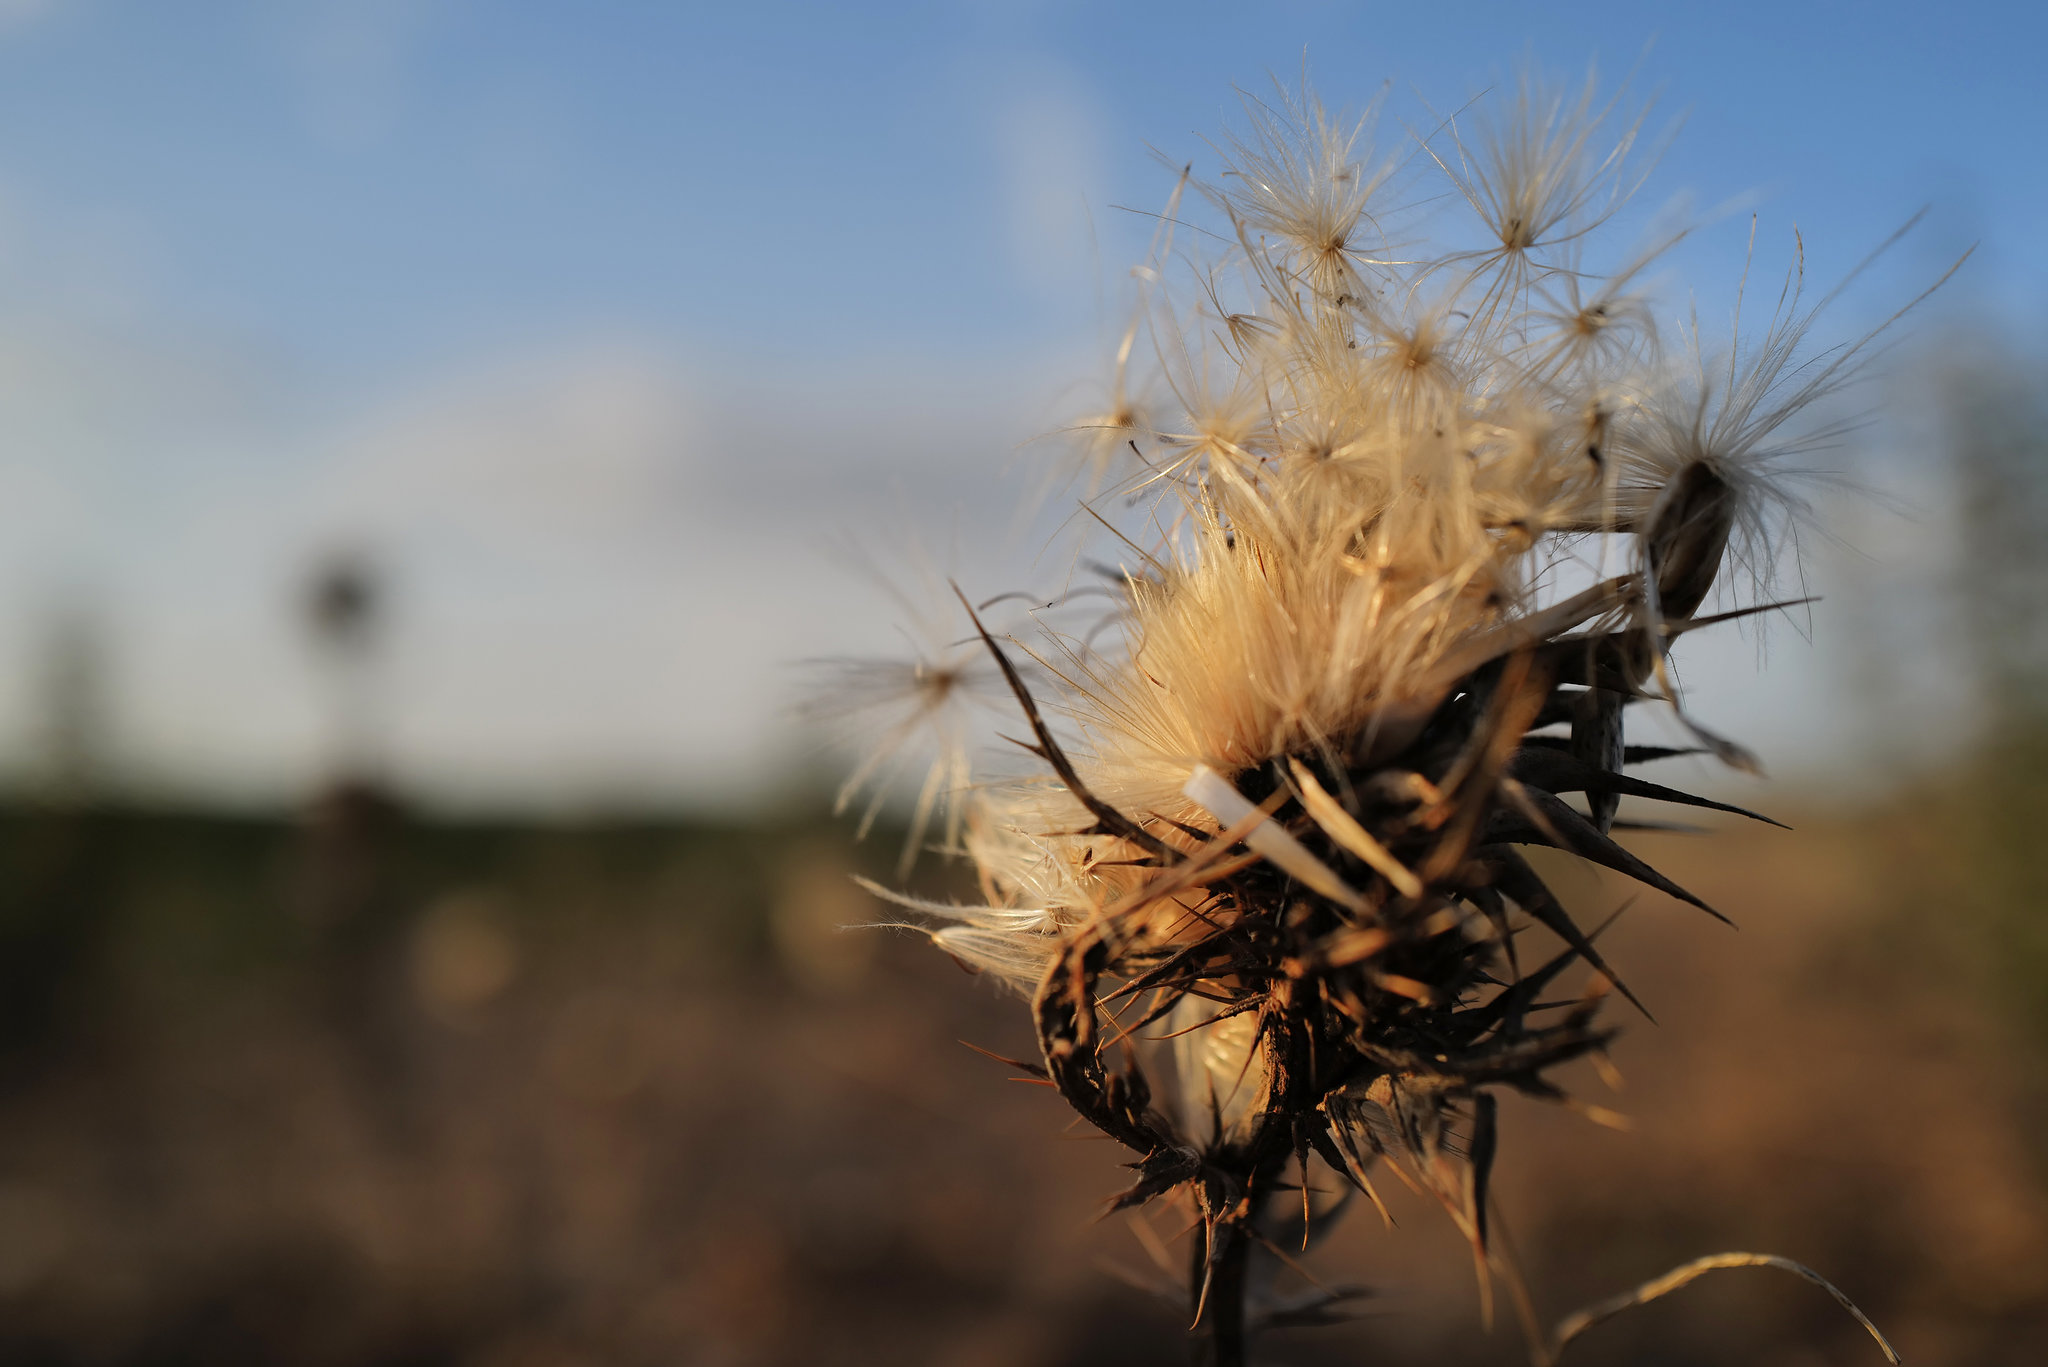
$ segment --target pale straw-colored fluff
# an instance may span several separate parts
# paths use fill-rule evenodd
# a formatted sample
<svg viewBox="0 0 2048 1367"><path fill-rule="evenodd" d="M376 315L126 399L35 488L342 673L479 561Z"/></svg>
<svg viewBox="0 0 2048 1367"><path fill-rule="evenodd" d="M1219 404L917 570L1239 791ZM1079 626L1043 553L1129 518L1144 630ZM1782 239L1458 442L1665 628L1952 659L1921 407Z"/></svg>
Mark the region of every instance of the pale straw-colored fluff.
<svg viewBox="0 0 2048 1367"><path fill-rule="evenodd" d="M1434 671L1461 645L1534 612L1549 571L1585 536L1631 548L1688 467L1706 465L1733 494L1739 551L1761 573L1799 500L1787 489L1788 462L1811 445L1788 435L1798 414L1848 379L1862 344L1805 364L1796 354L1811 319L1794 268L1759 343L1737 331L1725 357L1702 360L1693 328L1678 347L1663 346L1641 284L1654 259L1683 234L1671 231L1604 277L1589 267L1589 240L1638 186L1639 117L1533 79L1412 147L1375 155L1366 121L1337 119L1311 95L1245 103L1250 127L1224 147L1222 173L1205 191L1216 218L1199 234L1181 225L1178 193L1144 281L1186 264L1187 289L1145 288L1157 393L1180 407L1140 411L1125 402L1143 345L1119 349L1111 415L1084 426L1095 478L1111 480L1098 515L1145 528L1120 541L1115 632L1044 631L1014 645L1032 657L1038 698L1091 793L1191 849L1168 822L1214 832L1221 819L1183 795L1199 765L1226 777L1290 754L1362 754L1438 681ZM971 791L963 842L980 878L983 907L917 907L949 953L1029 992L1065 929L1116 903L1146 879L1126 841L1099 832L1075 795L1041 770ZM1203 894L1196 888L1148 903L1140 933L1168 943L1191 927ZM1222 1094L1233 1037L1184 1044L1185 1061ZM1450 241L1438 250L1393 235L1385 225L1423 223L1409 206L1434 204Z"/></svg>
<svg viewBox="0 0 2048 1367"><path fill-rule="evenodd" d="M859 837L866 837L896 785L921 769L897 876L907 876L929 833L939 834L941 850L958 854L967 811L963 798L972 785L975 715L1006 698L998 671L978 641L961 641L953 627L951 594L928 560L917 555L913 580L908 588L864 563L857 566L890 595L902 613L898 628L911 648L907 656L834 657L809 662L816 676L807 710L813 721L832 732L852 734L862 754L835 794L835 815L860 804Z"/></svg>

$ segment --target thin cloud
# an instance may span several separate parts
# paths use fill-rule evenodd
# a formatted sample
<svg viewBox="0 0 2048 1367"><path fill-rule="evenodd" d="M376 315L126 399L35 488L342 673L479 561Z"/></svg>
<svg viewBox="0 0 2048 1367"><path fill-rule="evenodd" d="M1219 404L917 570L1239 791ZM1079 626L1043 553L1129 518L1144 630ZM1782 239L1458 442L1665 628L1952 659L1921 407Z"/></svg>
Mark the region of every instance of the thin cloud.
<svg viewBox="0 0 2048 1367"><path fill-rule="evenodd" d="M1048 66L1022 73L1013 80L1011 92L998 107L994 123L994 144L1000 175L1000 234L1015 265L1034 283L1073 284L1093 263L1092 213L1100 212L1099 187L1104 184L1103 114L1076 75Z"/></svg>
<svg viewBox="0 0 2048 1367"><path fill-rule="evenodd" d="M303 115L314 132L331 145L348 150L371 146L393 135L401 122L415 60L431 31L439 0L302 0L267 18L282 25L285 51L296 79Z"/></svg>

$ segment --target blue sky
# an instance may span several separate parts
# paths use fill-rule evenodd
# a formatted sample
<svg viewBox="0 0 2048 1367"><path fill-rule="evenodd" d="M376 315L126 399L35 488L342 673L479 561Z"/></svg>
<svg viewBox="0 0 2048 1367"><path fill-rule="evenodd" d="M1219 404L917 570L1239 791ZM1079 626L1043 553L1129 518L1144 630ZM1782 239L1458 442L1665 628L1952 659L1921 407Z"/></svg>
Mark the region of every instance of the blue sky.
<svg viewBox="0 0 2048 1367"><path fill-rule="evenodd" d="M1234 90L1309 67L1331 101L1356 103L1389 81L1447 112L1509 74L1523 53L1564 75L1597 61L1688 121L1659 181L1715 202L1750 193L1781 223L1800 222L1816 249L1851 254L1930 200L1947 235L1988 238L2013 291L2038 303L2048 270L2027 239L2048 209L2048 180L2031 167L2045 114L2035 60L2048 23L2033 6L1528 4L1097 5L1076 3L869 5L549 4L470 0L313 0L165 5L104 0L14 0L19 17L0 57L0 173L31 208L118 239L152 304L355 382L528 333L624 323L697 344L809 360L836 351L925 347L941 332L948 351L1006 345L1061 342L1086 307L1018 273L1004 224L1022 156L1012 124L1035 114L1065 155L1071 197L1090 201L1107 248L1133 240L1111 203L1156 204L1166 183L1147 148L1197 159L1234 109Z"/></svg>
<svg viewBox="0 0 2048 1367"><path fill-rule="evenodd" d="M1941 307L1986 310L2029 337L2048 313L2048 179L2038 168L2048 109L2037 67L2048 24L2034 6L1861 4L720 5L439 0L0 0L0 759L25 764L34 747L37 661L54 603L86 602L104 637L118 763L144 782L251 794L290 791L318 761L319 709L288 607L295 576L326 545L367 544L392 566L399 610L386 690L397 763L425 788L482 801L757 791L801 749L779 709L788 661L886 636L886 620L827 550L902 519L958 533L989 583L1030 569L1029 548L1008 542L1018 440L1055 422L1095 371L1148 222L1172 180L1149 150L1200 164L1246 88L1308 69L1330 103L1355 106L1392 81L1388 146L1533 61L1554 75L1624 77L1684 125L1643 200L1648 209L1681 192L1730 211L1671 263L1716 318L1741 271L1749 210L1762 215L1759 259L1781 270L1796 223L1817 279L1830 281L1924 204L1926 223L1841 306L1839 336L1883 315L1975 240L1983 245ZM1800 761L1829 762L1806 720L1827 694L1825 651L1773 661L1796 681L1787 746Z"/></svg>

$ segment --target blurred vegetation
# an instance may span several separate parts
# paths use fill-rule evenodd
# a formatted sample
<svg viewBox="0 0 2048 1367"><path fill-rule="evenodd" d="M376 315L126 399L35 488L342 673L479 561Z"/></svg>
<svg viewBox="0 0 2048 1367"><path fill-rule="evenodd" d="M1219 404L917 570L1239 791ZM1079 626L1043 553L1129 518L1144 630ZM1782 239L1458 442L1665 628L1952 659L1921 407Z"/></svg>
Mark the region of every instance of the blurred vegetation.
<svg viewBox="0 0 2048 1367"><path fill-rule="evenodd" d="M0 807L0 1051L15 1068L53 1061L103 1028L108 1003L133 999L165 1007L213 999L284 976L368 971L366 965L400 952L424 913L469 898L520 938L604 932L610 920L659 921L687 934L690 952L725 965L764 959L776 879L792 847L819 836L820 818L728 826L649 819L563 824L411 818L375 791L351 787L331 793L304 817L18 800Z"/></svg>
<svg viewBox="0 0 2048 1367"><path fill-rule="evenodd" d="M1959 866L1950 871L1990 932L1989 955L2001 987L2044 1050L2048 1050L2048 847L2041 824L2048 811L2048 377L1982 361L1950 372L1945 414L1959 496L1960 536L1954 595L1967 631L1967 659L1982 700L1974 750L1958 773L1949 805L1962 826L1953 842Z"/></svg>
<svg viewBox="0 0 2048 1367"><path fill-rule="evenodd" d="M2048 1122L2048 844L2041 832L2048 811L2048 368L2018 360L1975 336L1954 347L1938 376L1936 475L1953 497L1954 524L1947 581L1935 596L1944 616L1923 648L1934 651L1962 686L1951 691L1968 711L1959 728L1916 711L1914 702L1887 693L1881 667L1866 694L1877 728L1937 728L1960 732L1965 743L1944 765L1880 794L1861 808L1868 853L1887 890L1874 925L1890 942L1882 957L1903 972L1951 972L1981 991L2015 1046L2005 1062L2032 1083L2033 1109ZM2048 1125L2032 1126L2044 1172L2048 1172Z"/></svg>

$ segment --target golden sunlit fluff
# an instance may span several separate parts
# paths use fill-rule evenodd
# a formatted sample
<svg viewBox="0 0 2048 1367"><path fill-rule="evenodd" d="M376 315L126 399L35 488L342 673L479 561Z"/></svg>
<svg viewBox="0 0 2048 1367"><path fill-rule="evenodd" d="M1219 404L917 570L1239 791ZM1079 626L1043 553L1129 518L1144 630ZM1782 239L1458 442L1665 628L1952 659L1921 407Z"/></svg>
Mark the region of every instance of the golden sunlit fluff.
<svg viewBox="0 0 2048 1367"><path fill-rule="evenodd" d="M860 804L857 836L866 838L895 784L921 768L897 876L907 877L929 834L938 833L941 851L958 854L965 807L960 799L974 779L970 747L975 712L992 704L1002 690L1001 677L978 640L960 641L951 630L951 594L922 559L913 583L903 586L865 563L859 567L888 593L901 614L898 627L909 648L908 654L826 658L810 662L817 679L807 710L812 720L835 732L853 732L863 754L838 788L833 810L837 816Z"/></svg>
<svg viewBox="0 0 2048 1367"><path fill-rule="evenodd" d="M1601 997L1622 983L1521 850L1557 848L1703 907L1613 840L1621 797L1738 811L1626 773L1633 766L1699 750L1754 770L1749 754L1679 711L1666 655L1686 630L1776 605L1754 601L1714 618L1699 615L1718 584L1764 587L1798 515L1797 461L1842 435L1802 417L1856 374L1872 339L1809 356L1802 258L1776 288L1759 336L1739 311L1727 350L1710 354L1693 324L1668 340L1642 282L1683 230L1669 229L1602 275L1590 246L1643 182L1642 114L1528 77L1504 93L1376 150L1374 117L1337 117L1308 93L1253 100L1213 179L1184 175L1161 218L1135 321L1116 352L1110 411L1076 425L1089 498L1075 524L1104 532L1100 578L1033 612L1030 632L1002 641L963 594L955 632L1009 686L1032 764L970 765L951 731L913 811L913 843L943 804L980 893L963 905L873 888L960 961L1028 997L1041 1057L1015 1062L1133 1152L1137 1178L1116 1205L1183 1201L1194 1246L1177 1275L1206 1361L1241 1363L1251 1329L1329 1316L1343 1293L1265 1303L1255 1262L1290 1240L1303 1245L1383 1166L1438 1198L1471 1240L1483 1288L1504 1274L1539 1361L1606 1312L1543 1333L1488 1234L1497 1090L1568 1102L1552 1070L1602 1049ZM943 710L924 661L906 675L853 670L854 700L898 709L849 793ZM1670 707L1698 744L1682 750L1625 743L1623 713L1643 701Z"/></svg>

